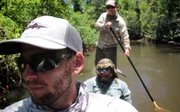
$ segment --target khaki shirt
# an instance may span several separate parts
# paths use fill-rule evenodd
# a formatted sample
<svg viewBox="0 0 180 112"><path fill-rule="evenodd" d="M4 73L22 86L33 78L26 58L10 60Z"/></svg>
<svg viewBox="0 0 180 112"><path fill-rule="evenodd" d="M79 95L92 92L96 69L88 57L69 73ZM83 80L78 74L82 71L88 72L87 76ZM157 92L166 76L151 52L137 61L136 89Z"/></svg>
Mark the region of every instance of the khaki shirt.
<svg viewBox="0 0 180 112"><path fill-rule="evenodd" d="M121 41L123 42L125 50L126 49L128 48L131 49L130 44L129 34L128 33L125 21L123 19L117 12L116 15L117 16L111 17L107 15L107 12L106 12L105 12L101 14L99 18L96 22L95 25L96 29L100 31L99 39L97 45L98 47L102 49L105 48L116 47L118 43L116 39L110 29L105 27L105 23L110 21L111 23L112 21L112 27L115 32L115 35L116 33L117 37L121 37Z"/></svg>

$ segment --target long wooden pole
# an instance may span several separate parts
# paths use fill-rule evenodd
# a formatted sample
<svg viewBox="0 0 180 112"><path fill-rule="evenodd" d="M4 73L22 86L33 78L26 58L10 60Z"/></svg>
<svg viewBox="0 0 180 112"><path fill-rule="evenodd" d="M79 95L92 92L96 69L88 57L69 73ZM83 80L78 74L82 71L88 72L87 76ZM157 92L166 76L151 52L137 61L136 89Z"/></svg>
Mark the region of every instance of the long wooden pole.
<svg viewBox="0 0 180 112"><path fill-rule="evenodd" d="M159 107L152 97L146 86L143 81L135 67L131 60L129 56L127 56L127 58L132 66L137 75L141 82L143 86L148 94L148 95L150 98L152 102L155 106L157 111L160 112L169 112L169 111ZM120 42L120 41L113 30L111 26L110 29L114 36L117 40L119 44L123 51L124 53L125 51L121 43Z"/></svg>

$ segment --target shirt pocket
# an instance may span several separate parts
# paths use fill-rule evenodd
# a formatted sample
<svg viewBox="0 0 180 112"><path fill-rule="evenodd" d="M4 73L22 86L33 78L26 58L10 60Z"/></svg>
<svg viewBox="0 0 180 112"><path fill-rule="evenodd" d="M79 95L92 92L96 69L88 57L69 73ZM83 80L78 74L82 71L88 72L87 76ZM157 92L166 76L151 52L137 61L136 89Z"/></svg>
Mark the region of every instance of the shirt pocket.
<svg viewBox="0 0 180 112"><path fill-rule="evenodd" d="M109 95L114 97L118 97L122 96L122 92L123 94L122 89L118 88L110 88L107 93Z"/></svg>

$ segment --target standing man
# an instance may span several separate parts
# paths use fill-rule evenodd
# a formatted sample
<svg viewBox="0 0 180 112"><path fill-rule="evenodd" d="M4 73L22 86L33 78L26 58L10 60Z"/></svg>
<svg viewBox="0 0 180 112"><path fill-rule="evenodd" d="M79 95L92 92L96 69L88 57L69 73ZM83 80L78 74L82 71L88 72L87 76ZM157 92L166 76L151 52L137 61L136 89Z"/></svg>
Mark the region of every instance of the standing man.
<svg viewBox="0 0 180 112"><path fill-rule="evenodd" d="M43 16L35 19L28 25L23 33L19 39L5 40L7 41L0 42L0 54L9 54L20 53L20 57L17 58L17 64L20 70L23 74L24 84L27 89L31 95L29 98L23 99L7 107L0 112L138 112L133 106L126 102L117 98L110 97L96 94L87 93L86 89L84 84L76 80L76 75L80 73L84 66L84 58L82 44L82 39L77 31L68 21L63 19L50 16Z"/></svg>
<svg viewBox="0 0 180 112"><path fill-rule="evenodd" d="M127 56L130 56L130 48L131 50L130 43L129 35L128 33L125 21L123 19L119 14L117 11L118 6L117 5L114 0L107 0L106 5L106 12L102 13L99 18L95 24L95 26L100 32L99 38L96 49L95 58L95 65L103 58L107 58L111 59L115 66L118 64L116 63L117 57L117 47L118 43L116 39L110 29L111 26L115 32L116 35L122 38L118 38L124 43L125 52L123 53Z"/></svg>
<svg viewBox="0 0 180 112"><path fill-rule="evenodd" d="M87 86L87 90L90 92L96 93L103 94L115 97L117 97L126 101L132 104L131 95L131 91L129 89L127 83L119 79L118 78L118 73L116 69L115 70L115 66L110 59L104 58L99 61L96 67L96 76L85 81L85 85Z"/></svg>

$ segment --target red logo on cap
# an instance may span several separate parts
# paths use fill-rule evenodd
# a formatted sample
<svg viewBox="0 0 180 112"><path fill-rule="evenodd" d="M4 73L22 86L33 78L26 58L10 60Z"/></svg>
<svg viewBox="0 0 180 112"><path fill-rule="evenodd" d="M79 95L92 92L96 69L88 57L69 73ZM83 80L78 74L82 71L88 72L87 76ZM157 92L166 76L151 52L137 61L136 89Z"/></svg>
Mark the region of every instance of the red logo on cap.
<svg viewBox="0 0 180 112"><path fill-rule="evenodd" d="M46 28L48 27L41 25L37 25L39 24L35 23L32 25L28 25L30 26L26 27L26 30L30 28L32 29L37 28L38 29L42 28Z"/></svg>

